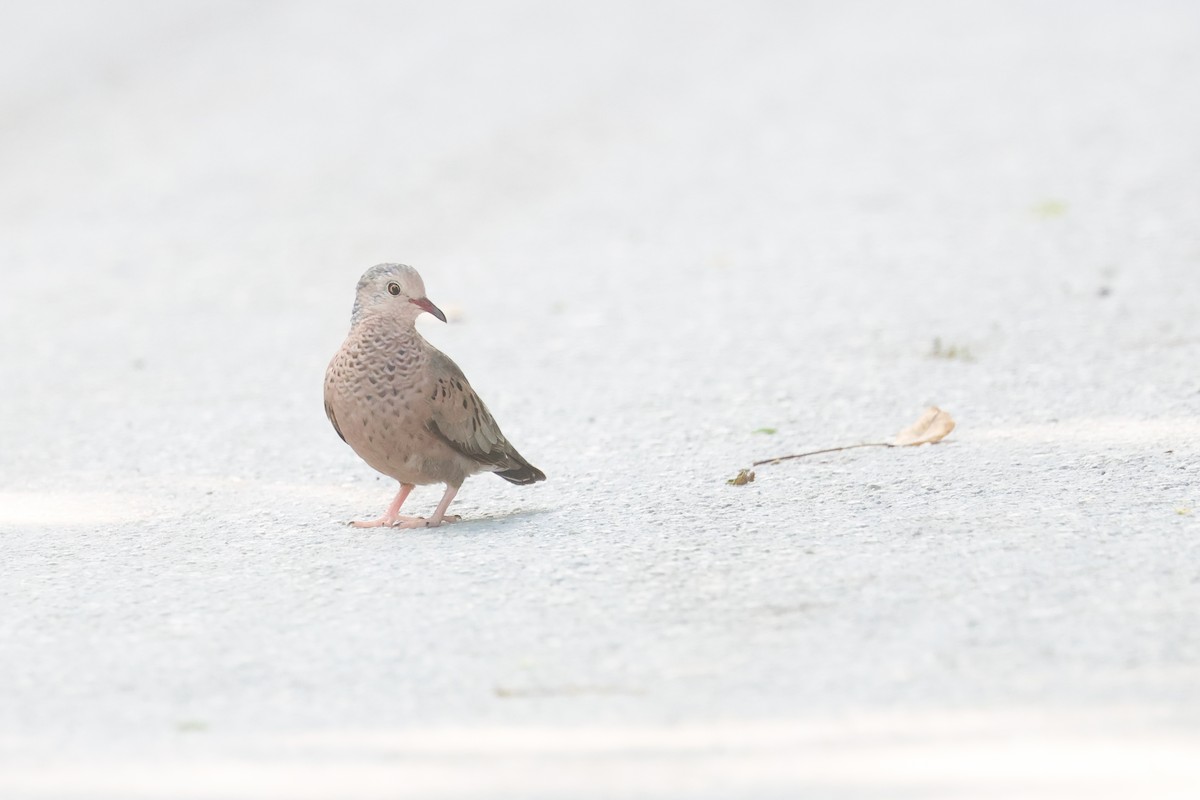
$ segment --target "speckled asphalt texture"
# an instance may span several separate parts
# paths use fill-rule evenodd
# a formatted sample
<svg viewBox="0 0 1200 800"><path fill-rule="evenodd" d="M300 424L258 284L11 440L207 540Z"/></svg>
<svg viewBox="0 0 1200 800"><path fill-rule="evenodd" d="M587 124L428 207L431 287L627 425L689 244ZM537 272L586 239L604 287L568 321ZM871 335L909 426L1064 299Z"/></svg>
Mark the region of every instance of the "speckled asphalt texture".
<svg viewBox="0 0 1200 800"><path fill-rule="evenodd" d="M1200 144L1200 5L1168 2L400 5L8 3L0 12L0 796L11 798L590 797L1194 797L1200 789ZM512 441L550 480L522 488L485 475L467 481L454 506L464 523L422 532L348 530L346 520L379 514L394 491L339 441L321 411L322 371L344 335L357 276L385 259L415 264L452 324L423 319L422 331L461 365ZM759 468L755 483L735 488L724 481L758 458L889 437L935 403L960 422L946 443L917 449L859 450ZM414 492L411 509L429 514L441 490Z"/></svg>

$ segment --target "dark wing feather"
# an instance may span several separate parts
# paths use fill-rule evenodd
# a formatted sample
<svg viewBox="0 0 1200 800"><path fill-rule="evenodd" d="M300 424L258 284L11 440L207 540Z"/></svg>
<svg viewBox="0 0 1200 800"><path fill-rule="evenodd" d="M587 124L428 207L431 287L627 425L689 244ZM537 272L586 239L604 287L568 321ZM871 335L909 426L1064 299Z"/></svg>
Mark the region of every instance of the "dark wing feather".
<svg viewBox="0 0 1200 800"><path fill-rule="evenodd" d="M346 441L344 436L341 431L335 416L331 405L328 400L325 400L324 406L327 417L331 423L335 431L344 443Z"/></svg>

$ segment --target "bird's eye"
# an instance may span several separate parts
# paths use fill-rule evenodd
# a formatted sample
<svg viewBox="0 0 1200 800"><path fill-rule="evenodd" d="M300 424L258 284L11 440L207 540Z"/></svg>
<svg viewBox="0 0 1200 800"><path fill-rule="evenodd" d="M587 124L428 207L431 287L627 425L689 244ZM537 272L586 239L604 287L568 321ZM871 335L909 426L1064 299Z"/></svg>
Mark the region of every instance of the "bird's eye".
<svg viewBox="0 0 1200 800"><path fill-rule="evenodd" d="M400 286L394 282L390 282L387 286L387 291L392 295L397 297L400 293Z"/></svg>

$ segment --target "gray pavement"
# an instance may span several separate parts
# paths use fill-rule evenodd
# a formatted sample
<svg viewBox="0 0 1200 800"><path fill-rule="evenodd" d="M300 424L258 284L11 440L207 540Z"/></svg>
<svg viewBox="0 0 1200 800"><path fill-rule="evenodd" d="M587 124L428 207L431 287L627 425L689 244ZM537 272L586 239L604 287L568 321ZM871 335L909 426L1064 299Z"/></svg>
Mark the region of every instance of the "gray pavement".
<svg viewBox="0 0 1200 800"><path fill-rule="evenodd" d="M250 4L6 3L0 10L0 797L534 797L1195 797L1200 784L1200 6L1185 2L855 3L759 4ZM533 488L477 476L458 495L464 524L416 533L347 530L345 520L379 512L394 492L339 441L321 412L322 370L344 334L357 275L384 259L415 264L453 324L422 321L423 332L462 366L516 445L550 477ZM917 449L855 451L759 469L756 483L732 488L724 480L759 458L889 436L936 402L960 422L945 444ZM425 488L409 501L429 512L441 490Z"/></svg>

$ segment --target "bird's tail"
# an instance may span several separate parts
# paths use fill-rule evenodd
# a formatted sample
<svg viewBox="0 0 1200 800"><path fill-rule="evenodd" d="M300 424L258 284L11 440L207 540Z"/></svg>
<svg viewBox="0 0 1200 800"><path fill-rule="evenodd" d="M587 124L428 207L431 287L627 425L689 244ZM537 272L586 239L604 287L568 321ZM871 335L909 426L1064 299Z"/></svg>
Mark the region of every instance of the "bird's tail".
<svg viewBox="0 0 1200 800"><path fill-rule="evenodd" d="M512 460L519 466L495 472L498 476L514 484L525 485L545 480L546 476L542 471L525 461L519 454L511 452Z"/></svg>

